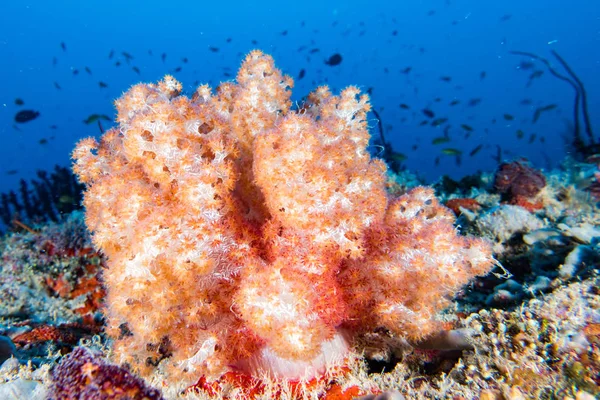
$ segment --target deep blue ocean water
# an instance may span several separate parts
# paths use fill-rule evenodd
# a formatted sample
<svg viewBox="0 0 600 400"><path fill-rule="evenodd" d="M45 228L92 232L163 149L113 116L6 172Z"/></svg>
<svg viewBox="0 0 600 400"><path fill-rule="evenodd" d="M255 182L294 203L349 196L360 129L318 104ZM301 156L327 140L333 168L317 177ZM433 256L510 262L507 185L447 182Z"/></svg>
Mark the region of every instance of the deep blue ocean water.
<svg viewBox="0 0 600 400"><path fill-rule="evenodd" d="M13 0L0 3L0 193L18 187L19 179L34 179L36 169L51 169L55 164L69 165L70 152L79 138L100 134L99 126L82 122L91 114L104 114L114 118L113 100L135 83L159 81L166 73L173 74L190 94L198 83L217 84L234 78L242 59L251 49L260 49L274 56L277 66L295 79L294 100L299 100L317 86L326 83L335 91L354 84L371 93L371 101L393 150L406 156L405 166L431 182L446 173L455 178L481 170L494 171L500 159L528 158L538 168L556 167L570 149L565 143L572 140L574 92L569 85L553 77L542 63L513 55L509 51L527 51L548 59L562 72L551 51L557 51L569 64L587 88L591 121L598 141L600 130L600 8L599 0L489 1L476 0L300 2L286 2L116 1ZM14 116L23 109L41 113L35 120L17 124ZM333 54L342 55L342 62L334 67L324 63ZM556 107L542 113L535 124L532 120L536 109L551 105ZM378 137L376 116L370 115L373 137ZM451 141L434 146L432 139L446 135ZM462 156L444 155L442 149L457 149ZM435 118L448 118L437 127L430 125ZM430 109L436 116L429 118L421 110ZM306 76L298 80L301 69ZM112 123L103 121L106 130Z"/></svg>

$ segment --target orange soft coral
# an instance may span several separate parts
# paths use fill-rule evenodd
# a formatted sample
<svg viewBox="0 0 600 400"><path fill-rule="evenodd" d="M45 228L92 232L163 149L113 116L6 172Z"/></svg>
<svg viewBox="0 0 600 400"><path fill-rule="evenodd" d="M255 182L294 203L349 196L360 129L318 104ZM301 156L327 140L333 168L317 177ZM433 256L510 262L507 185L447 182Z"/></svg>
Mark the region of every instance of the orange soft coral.
<svg viewBox="0 0 600 400"><path fill-rule="evenodd" d="M85 195L86 221L96 246L106 254L109 263L106 271L108 332L115 338L114 354L118 362L127 362L140 372L148 375L156 366L191 384L201 376L217 377L232 368L254 374L293 379L310 379L343 362L353 336L380 325L409 338L422 338L435 330L434 315L448 304L448 297L475 275L487 273L492 263L489 246L480 240L459 236L453 227L454 215L438 203L430 189L420 187L395 200L386 193L385 163L369 157L366 115L370 108L368 97L352 86L336 97L325 87L318 88L299 111L292 110L290 98L293 81L275 68L272 58L255 50L246 57L235 82L222 84L213 95L207 85L200 86L192 98L178 95L182 85L169 76L157 84L137 84L116 101L119 126L108 131L98 143L92 139L81 140L73 154L76 172L87 187Z"/></svg>

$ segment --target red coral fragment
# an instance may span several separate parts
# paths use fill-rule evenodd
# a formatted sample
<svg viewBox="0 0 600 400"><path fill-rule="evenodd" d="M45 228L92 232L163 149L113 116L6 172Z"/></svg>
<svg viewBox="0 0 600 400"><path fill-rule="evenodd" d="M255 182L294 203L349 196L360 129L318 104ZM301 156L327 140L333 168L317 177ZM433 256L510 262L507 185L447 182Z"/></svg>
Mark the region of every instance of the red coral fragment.
<svg viewBox="0 0 600 400"><path fill-rule="evenodd" d="M543 208L543 203L539 201L531 201L528 199L522 196L515 196L515 197L511 199L510 204L519 206L531 212L534 212L539 210Z"/></svg>
<svg viewBox="0 0 600 400"><path fill-rule="evenodd" d="M66 329L55 326L48 325L44 325L31 329L33 330L17 335L12 341L19 346L23 346L31 344L38 344L44 342L50 341L74 344L77 342L78 338Z"/></svg>
<svg viewBox="0 0 600 400"><path fill-rule="evenodd" d="M28 345L35 345L50 341L73 345L77 343L82 337L96 334L101 330L97 321L91 321L90 323L82 324L76 323L66 324L62 324L58 326L46 325L37 326L30 330L14 337L13 341L17 346L22 347Z"/></svg>
<svg viewBox="0 0 600 400"><path fill-rule="evenodd" d="M530 167L526 161L521 160L508 163L502 163L495 175L495 188L497 192L505 196L505 201L511 201L518 196L528 199L533 197L539 193L546 185L546 180L542 172Z"/></svg>
<svg viewBox="0 0 600 400"><path fill-rule="evenodd" d="M196 384L187 389L188 391L201 392L209 396L215 396L220 394L220 388L225 387L233 387L236 394L242 393L242 398L249 400L259 398L264 394L266 386L265 382L243 373L236 371L231 371L226 373L216 380L209 382L203 375ZM314 378L307 382L288 382L290 386L290 394L292 399L303 399L310 390L322 385L324 386L324 392L318 398L322 400L350 400L366 393L356 386L352 386L346 389L342 390L342 386L332 377L329 378L321 377L319 378ZM342 368L337 372L341 375L349 373L349 368ZM274 399L281 397L281 388L275 391ZM229 398L226 394L223 398L227 399Z"/></svg>
<svg viewBox="0 0 600 400"><path fill-rule="evenodd" d="M456 216L459 216L463 212L459 209L462 208L471 211L475 211L480 210L481 206L475 199L469 198L455 198L447 201L445 205L453 211Z"/></svg>

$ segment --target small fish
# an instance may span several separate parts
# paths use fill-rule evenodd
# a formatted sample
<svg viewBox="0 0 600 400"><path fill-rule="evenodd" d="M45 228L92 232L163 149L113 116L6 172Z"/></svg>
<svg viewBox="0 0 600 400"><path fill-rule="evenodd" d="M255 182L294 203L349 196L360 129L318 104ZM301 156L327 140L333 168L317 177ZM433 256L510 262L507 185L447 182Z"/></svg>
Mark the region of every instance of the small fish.
<svg viewBox="0 0 600 400"><path fill-rule="evenodd" d="M532 100L528 98L526 98L520 101L521 106L522 105L530 105L532 104Z"/></svg>
<svg viewBox="0 0 600 400"><path fill-rule="evenodd" d="M512 15L510 14L506 14L504 15L500 18L500 22L505 22L511 19Z"/></svg>
<svg viewBox="0 0 600 400"><path fill-rule="evenodd" d="M512 121L514 120L514 116L510 114L505 113L504 115L503 113L503 118L507 121Z"/></svg>
<svg viewBox="0 0 600 400"><path fill-rule="evenodd" d="M460 125L462 129L468 132L472 132L473 130L473 129L470 125L464 124L462 124Z"/></svg>
<svg viewBox="0 0 600 400"><path fill-rule="evenodd" d="M392 151L389 157L390 158L394 161L400 163L406 160L407 158L407 156L405 154Z"/></svg>
<svg viewBox="0 0 600 400"><path fill-rule="evenodd" d="M458 149L454 148L445 148L441 150L442 154L452 156L458 156L462 154L462 151Z"/></svg>
<svg viewBox="0 0 600 400"><path fill-rule="evenodd" d="M79 74L79 70L77 69L73 69L72 71L73 75L77 75Z"/></svg>
<svg viewBox="0 0 600 400"><path fill-rule="evenodd" d="M543 112L551 111L552 110L556 108L558 106L555 104L552 104L537 108L534 113L534 117L533 118L532 123L536 123L540 117Z"/></svg>
<svg viewBox="0 0 600 400"><path fill-rule="evenodd" d="M458 155L456 155L455 160L455 164L460 167L462 163L462 158L460 154Z"/></svg>
<svg viewBox="0 0 600 400"><path fill-rule="evenodd" d="M65 42L61 42L60 45L64 53L65 52L67 51Z"/></svg>
<svg viewBox="0 0 600 400"><path fill-rule="evenodd" d="M326 60L325 59L325 64L331 66L336 66L342 63L342 57L339 53L335 53Z"/></svg>
<svg viewBox="0 0 600 400"><path fill-rule="evenodd" d="M451 82L452 78L449 76L444 76L440 77L440 79L441 80L445 82Z"/></svg>
<svg viewBox="0 0 600 400"><path fill-rule="evenodd" d="M94 122L99 120L103 120L110 121L111 119L107 115L101 114L90 114L83 122L86 124L90 124Z"/></svg>
<svg viewBox="0 0 600 400"><path fill-rule="evenodd" d="M402 109L406 110L410 109L410 106L404 103L402 103L398 106Z"/></svg>
<svg viewBox="0 0 600 400"><path fill-rule="evenodd" d="M532 84L534 79L537 79L541 77L544 73L545 72L541 70L537 70L533 72L532 73L529 77L526 87L530 87Z"/></svg>
<svg viewBox="0 0 600 400"><path fill-rule="evenodd" d="M252 41L251 39L251 43L254 45L257 45L258 43L258 41L254 39Z"/></svg>
<svg viewBox="0 0 600 400"><path fill-rule="evenodd" d="M537 136L534 132L533 134L530 135L528 142L530 144L534 143L535 140Z"/></svg>
<svg viewBox="0 0 600 400"><path fill-rule="evenodd" d="M446 125L443 132L445 137L449 137L449 133L451 126L452 125Z"/></svg>
<svg viewBox="0 0 600 400"><path fill-rule="evenodd" d="M122 51L124 52L120 53L125 57L126 61L129 61L134 58L130 53Z"/></svg>
<svg viewBox="0 0 600 400"><path fill-rule="evenodd" d="M121 62L120 61L116 61L115 64L116 68L117 67L121 66Z"/></svg>
<svg viewBox="0 0 600 400"><path fill-rule="evenodd" d="M298 76L298 80L302 79L305 75L305 69L301 69L299 72Z"/></svg>
<svg viewBox="0 0 600 400"><path fill-rule="evenodd" d="M480 80L482 80L486 78L486 71L481 71L480 76Z"/></svg>
<svg viewBox="0 0 600 400"><path fill-rule="evenodd" d="M441 157L437 156L434 161L434 165L437 166L439 166L440 162L440 158Z"/></svg>
<svg viewBox="0 0 600 400"><path fill-rule="evenodd" d="M188 58L187 57L183 57L182 60L183 63L188 63Z"/></svg>
<svg viewBox="0 0 600 400"><path fill-rule="evenodd" d="M167 55L166 53L162 53L161 55L161 59L163 63L165 62Z"/></svg>
<svg viewBox="0 0 600 400"><path fill-rule="evenodd" d="M460 102L460 100L456 99L454 100L452 100L449 104L450 106L454 106L459 104Z"/></svg>
<svg viewBox="0 0 600 400"><path fill-rule="evenodd" d="M48 140L45 138L43 138L39 140L39 144L44 145L48 143Z"/></svg>
<svg viewBox="0 0 600 400"><path fill-rule="evenodd" d="M428 120L424 120L418 125L423 126L428 125L429 123L429 121Z"/></svg>
<svg viewBox="0 0 600 400"><path fill-rule="evenodd" d="M132 70L138 74L139 76L140 74L140 69L138 67L134 66L133 65Z"/></svg>
<svg viewBox="0 0 600 400"><path fill-rule="evenodd" d="M481 99L479 98L474 98L469 100L468 105L469 107L473 107L476 106L481 103Z"/></svg>
<svg viewBox="0 0 600 400"><path fill-rule="evenodd" d="M111 49L108 56L108 59L112 59L115 53L115 51Z"/></svg>
<svg viewBox="0 0 600 400"><path fill-rule="evenodd" d="M100 82L98 83L100 88L107 88L108 86L109 85L102 81L98 81Z"/></svg>
<svg viewBox="0 0 600 400"><path fill-rule="evenodd" d="M518 69L526 70L533 69L535 65L533 62L529 61L521 61L517 68Z"/></svg>
<svg viewBox="0 0 600 400"><path fill-rule="evenodd" d="M473 157L475 155L483 148L483 144L479 144L479 145L472 149L470 153L469 152L469 156Z"/></svg>
<svg viewBox="0 0 600 400"><path fill-rule="evenodd" d="M407 66L409 67L406 67L400 71L403 74L407 74L411 72L412 68L413 67Z"/></svg>
<svg viewBox="0 0 600 400"><path fill-rule="evenodd" d="M427 14L427 16L431 16L435 15L436 11L434 10L430 10Z"/></svg>
<svg viewBox="0 0 600 400"><path fill-rule="evenodd" d="M57 125L51 125L49 128L53 130L56 130L58 128Z"/></svg>
<svg viewBox="0 0 600 400"><path fill-rule="evenodd" d="M440 136L442 137L437 137L432 140L432 145L437 145L446 143L450 142L451 139L450 138L445 136Z"/></svg>
<svg viewBox="0 0 600 400"><path fill-rule="evenodd" d="M84 68L86 72L90 75L92 75L92 72L90 68L86 66Z"/></svg>
<svg viewBox="0 0 600 400"><path fill-rule="evenodd" d="M64 204L73 204L75 200L74 199L72 196L65 194L66 195L61 195L58 200L59 203Z"/></svg>
<svg viewBox="0 0 600 400"><path fill-rule="evenodd" d="M525 135L524 131L522 129L518 129L516 132L516 135L518 139L522 139Z"/></svg>
<svg viewBox="0 0 600 400"><path fill-rule="evenodd" d="M53 57L53 66L56 66L58 62L58 61L57 57Z"/></svg>
<svg viewBox="0 0 600 400"><path fill-rule="evenodd" d="M435 119L431 122L431 126L436 127L437 127L443 124L448 121L448 118L442 117L440 118Z"/></svg>
<svg viewBox="0 0 600 400"><path fill-rule="evenodd" d="M435 116L434 112L429 109L425 109L421 110L424 115L429 118L434 118Z"/></svg>
<svg viewBox="0 0 600 400"><path fill-rule="evenodd" d="M219 48L218 47L210 46L208 48L210 51L214 53L219 52Z"/></svg>
<svg viewBox="0 0 600 400"><path fill-rule="evenodd" d="M33 110L22 110L17 113L14 118L15 122L20 123L25 123L33 120L39 117L40 115L41 114L37 111Z"/></svg>
<svg viewBox="0 0 600 400"><path fill-rule="evenodd" d="M16 106L17 105L20 106L24 105L24 101L22 99L18 98L16 98L14 102Z"/></svg>
<svg viewBox="0 0 600 400"><path fill-rule="evenodd" d="M318 52L321 50L318 48L314 48L310 50L309 53L309 54L313 54Z"/></svg>
<svg viewBox="0 0 600 400"><path fill-rule="evenodd" d="M287 30L283 30L285 31L280 32L281 36L286 36L288 32Z"/></svg>
<svg viewBox="0 0 600 400"><path fill-rule="evenodd" d="M231 43L232 39L231 37L227 38L226 41L227 43Z"/></svg>

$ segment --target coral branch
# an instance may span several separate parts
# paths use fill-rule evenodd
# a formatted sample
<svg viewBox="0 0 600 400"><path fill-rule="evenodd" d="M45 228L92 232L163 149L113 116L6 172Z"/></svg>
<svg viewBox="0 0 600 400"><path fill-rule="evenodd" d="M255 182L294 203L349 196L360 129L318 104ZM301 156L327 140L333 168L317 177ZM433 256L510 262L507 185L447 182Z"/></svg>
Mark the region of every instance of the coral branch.
<svg viewBox="0 0 600 400"><path fill-rule="evenodd" d="M233 368L255 375L307 380L343 363L355 335L381 326L412 339L423 339L438 329L434 315L449 304L449 298L475 275L486 274L493 261L488 243L456 234L453 214L437 202L431 189L419 188L395 200L385 191L386 169L382 160L371 159L366 149L370 138L365 117L370 108L368 97L352 86L335 96L325 86L315 90L300 110L291 110L291 78L282 75L270 57L254 50L246 57L235 82L220 85L213 94L208 86L200 86L191 98L179 95L181 84L169 76L157 84L137 84L116 101L119 126L106 132L98 143L92 139L81 140L73 154L76 172L85 186L86 221L96 245L109 258L105 278L108 290L107 311L116 359L147 375L157 366L190 383L202 376L217 377Z"/></svg>

